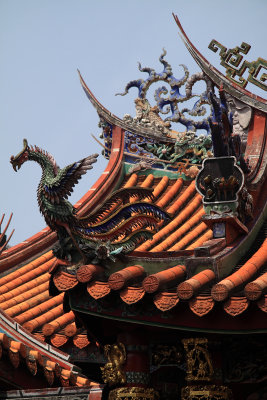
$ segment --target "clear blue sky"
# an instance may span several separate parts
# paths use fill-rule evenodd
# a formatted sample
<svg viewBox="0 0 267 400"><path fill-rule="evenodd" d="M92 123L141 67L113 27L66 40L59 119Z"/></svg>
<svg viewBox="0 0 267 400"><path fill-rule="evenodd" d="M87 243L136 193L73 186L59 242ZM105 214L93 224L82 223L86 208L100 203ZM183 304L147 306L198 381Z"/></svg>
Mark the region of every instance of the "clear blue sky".
<svg viewBox="0 0 267 400"><path fill-rule="evenodd" d="M134 88L126 97L114 97L115 93L123 91L126 83L143 75L137 70L137 61L161 71L158 59L164 46L167 51L167 59L171 64L177 78L181 73L180 63L186 64L192 74L200 70L191 58L178 35L178 29L172 17L172 12L178 15L183 26L189 37L202 54L214 65L224 72L219 65L219 57L208 49L209 41L214 38L229 48L239 45L244 41L251 44L252 48L246 58L251 61L261 57L266 58L266 26L267 0L239 0L229 1L193 0L189 1L167 0L111 0L0 0L0 128L1 142L0 153L1 183L0 214L14 212L12 226L16 230L11 243L15 244L26 239L43 228L45 224L37 206L36 191L41 173L40 167L34 163L26 163L16 174L9 163L10 155L16 155L22 148L22 139L27 137L29 144L36 144L52 153L61 167L95 152L101 152L100 146L91 139L90 133L99 134L98 117L81 88L76 70L79 68L87 84L103 105L121 118L126 112L135 115L133 101L137 94ZM104 169L107 161L100 157L98 164L82 178L70 200L74 203L86 192ZM251 86L247 88L265 98L267 94Z"/></svg>

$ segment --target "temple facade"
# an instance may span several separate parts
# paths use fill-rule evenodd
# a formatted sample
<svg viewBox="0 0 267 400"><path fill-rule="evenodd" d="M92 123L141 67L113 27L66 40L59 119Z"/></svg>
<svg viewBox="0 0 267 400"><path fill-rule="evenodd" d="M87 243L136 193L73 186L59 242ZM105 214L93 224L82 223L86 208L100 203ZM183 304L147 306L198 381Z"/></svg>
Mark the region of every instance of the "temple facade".
<svg viewBox="0 0 267 400"><path fill-rule="evenodd" d="M253 62L242 60L251 47L246 43L229 50L214 39L210 42L209 49L218 53L226 70L226 77L208 63L189 40L178 19L174 16L182 40L201 70L192 76L185 65L182 77L174 77L165 49L159 58L161 72L139 65L138 78L127 83L123 96L133 87L139 90L135 102L136 116L125 115L122 119L114 115L97 100L80 75L81 86L100 117L101 139L102 155L109 160L107 167L96 182L74 206L66 200L76 183L97 161L97 153L60 169L51 154L23 140L23 150L9 160L16 172L28 160L36 161L43 171L37 194L39 207L48 227L21 243L8 249L7 232L11 217L0 235L0 399L177 400L266 400L267 386L266 335L267 327L267 100L246 91L248 81L266 91L267 61L261 58ZM155 82L158 86L154 93L155 105L150 104L146 94ZM205 90L196 94L194 84L201 81Z"/></svg>

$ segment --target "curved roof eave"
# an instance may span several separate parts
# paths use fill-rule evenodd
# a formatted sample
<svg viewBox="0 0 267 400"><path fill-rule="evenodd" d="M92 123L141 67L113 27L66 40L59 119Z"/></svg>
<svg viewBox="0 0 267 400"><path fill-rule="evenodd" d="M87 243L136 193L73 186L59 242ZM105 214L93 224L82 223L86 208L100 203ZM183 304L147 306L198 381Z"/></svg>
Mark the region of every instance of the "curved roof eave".
<svg viewBox="0 0 267 400"><path fill-rule="evenodd" d="M100 116L109 123L115 126L118 126L126 131L130 131L133 133L140 135L140 134L146 137L152 138L159 137L165 141L163 142L175 142L175 139L163 135L160 131L155 134L155 127L151 128L148 128L140 125L136 126L128 123L113 114L102 105L96 98L86 84L79 70L78 72L81 84L86 95L96 110L99 115Z"/></svg>
<svg viewBox="0 0 267 400"><path fill-rule="evenodd" d="M197 50L188 37L184 31L180 22L176 14L172 14L179 29L179 35L184 43L187 49L196 62L206 75L219 87L223 85L224 90L230 94L246 104L266 113L267 111L267 100L264 99L236 85L227 78L205 59L201 53Z"/></svg>

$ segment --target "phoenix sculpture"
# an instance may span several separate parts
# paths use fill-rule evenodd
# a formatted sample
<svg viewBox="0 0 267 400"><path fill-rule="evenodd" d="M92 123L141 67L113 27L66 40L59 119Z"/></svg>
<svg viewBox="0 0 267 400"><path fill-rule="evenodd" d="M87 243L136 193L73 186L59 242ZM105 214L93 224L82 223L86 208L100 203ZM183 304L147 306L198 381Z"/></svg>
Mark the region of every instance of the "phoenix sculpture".
<svg viewBox="0 0 267 400"><path fill-rule="evenodd" d="M59 241L57 256L64 258L74 250L78 251L84 260L92 262L92 252L95 256L97 250L100 257L114 259L113 255L132 251L141 240L146 240L150 238L160 222L169 218L165 211L154 205L143 200L147 198L153 199L152 189L134 187L119 189L111 194L104 203L87 215L82 217L78 214L76 209L67 199L80 178L88 171L97 160L98 154L91 155L61 169L52 155L36 146L29 146L27 140L23 139L23 150L15 156L11 156L10 162L16 172L25 161L35 161L41 166L42 174L37 193L37 198L40 211L51 230L56 231ZM137 202L130 202L130 198L136 198Z"/></svg>

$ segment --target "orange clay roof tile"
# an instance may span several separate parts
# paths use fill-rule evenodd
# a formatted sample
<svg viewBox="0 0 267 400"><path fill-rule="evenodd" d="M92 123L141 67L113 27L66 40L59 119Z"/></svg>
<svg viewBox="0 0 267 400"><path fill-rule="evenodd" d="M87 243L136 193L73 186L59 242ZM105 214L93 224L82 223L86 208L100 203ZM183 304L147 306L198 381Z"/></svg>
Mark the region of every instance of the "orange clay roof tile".
<svg viewBox="0 0 267 400"><path fill-rule="evenodd" d="M79 282L88 282L102 275L104 275L103 274L105 270L104 268L98 265L92 264L87 264L89 265L84 265L80 266L77 272L77 278Z"/></svg>
<svg viewBox="0 0 267 400"><path fill-rule="evenodd" d="M27 299L26 301L22 301L22 302L12 307L5 310L5 311L9 316L13 317L24 312L37 305L41 303L42 303L50 298L48 290L45 291Z"/></svg>
<svg viewBox="0 0 267 400"><path fill-rule="evenodd" d="M169 310L176 306L178 304L179 300L177 293L163 292L161 292L154 296L154 303L159 310L164 312Z"/></svg>
<svg viewBox="0 0 267 400"><path fill-rule="evenodd" d="M39 340L45 342L45 336L40 332L34 332L34 337L35 337Z"/></svg>
<svg viewBox="0 0 267 400"><path fill-rule="evenodd" d="M202 317L210 312L213 308L215 303L211 296L196 296L189 301L189 306L192 312L200 317Z"/></svg>
<svg viewBox="0 0 267 400"><path fill-rule="evenodd" d="M207 241L213 238L213 231L210 229L209 229L195 241L189 246L188 247L187 246L185 250L193 250L200 246Z"/></svg>
<svg viewBox="0 0 267 400"><path fill-rule="evenodd" d="M51 344L57 348L62 346L67 343L68 339L64 334L63 334L56 333L52 335L50 339Z"/></svg>
<svg viewBox="0 0 267 400"><path fill-rule="evenodd" d="M35 329L38 328L48 322L55 319L64 313L62 304L59 305L54 307L48 311L42 314L35 318L30 320L23 324L23 327L31 332Z"/></svg>
<svg viewBox="0 0 267 400"><path fill-rule="evenodd" d="M154 176L153 174L149 174L142 183L141 186L141 187L148 188L152 186L154 180Z"/></svg>
<svg viewBox="0 0 267 400"><path fill-rule="evenodd" d="M186 272L186 267L183 265L178 265L148 276L145 278L142 284L144 289L147 293L154 293L158 290L162 289L164 287L168 287L173 286L185 276Z"/></svg>
<svg viewBox="0 0 267 400"><path fill-rule="evenodd" d="M11 299L33 288L42 283L49 281L50 274L46 273L37 278L32 280L28 282L5 293L1 295L0 294L0 298L1 304L6 301Z"/></svg>
<svg viewBox="0 0 267 400"><path fill-rule="evenodd" d="M28 330L42 329L43 337L49 334L58 345L66 343L69 337L75 336L75 342L80 334L74 323L74 316L72 312L64 314L62 305L63 295L49 299L48 290L49 275L47 272L54 263L55 259L51 251L0 279L0 308L2 304L10 315L17 316L16 320L21 321ZM204 211L201 203L202 199L196 192L194 180L187 187L183 179L171 180L166 176L160 179L155 177L151 174L144 178L133 173L123 187L131 187L137 185L144 187L155 185L153 193L156 199L156 204L166 209L173 216L173 220L163 227L159 224L160 230L154 235L153 239L147 241L135 250L142 251L151 250L149 252L189 250L196 248L212 237L212 231L201 221ZM77 285L78 281L87 283L90 279L94 281L87 284L88 293L96 300L110 294L110 283L94 280L102 278L97 273L88 278L87 266L82 266L78 271L77 276L68 274L63 271L54 275L56 285L62 290L67 290ZM205 283L214 279L214 271L208 270L213 276L205 282L205 270L185 282L195 282L192 287L194 297L189 302L189 307L197 316L204 316L214 308L214 300L209 296L195 296ZM130 280L126 279L119 294L124 303L133 304L141 300L145 295L145 288L129 286ZM175 292L159 292L154 298L154 304L160 311L166 311L176 306L179 301L179 295ZM244 270L240 276L232 277L229 286L247 283L258 269L258 265L262 259L262 255L251 260L250 267ZM163 273L158 285L160 290L169 285L177 284L178 277L170 277L172 270L177 266L153 275L160 276ZM238 302L234 300L225 306L225 311L231 315L237 315ZM258 304L263 311L267 312L266 299L263 295ZM125 270L136 267L132 266L118 272L118 274ZM184 271L180 271L182 275L179 279L184 277ZM138 200L132 198L130 202ZM242 308L245 304L242 299ZM199 277L202 273L203 279ZM152 274L148 278L152 279Z"/></svg>
<svg viewBox="0 0 267 400"><path fill-rule="evenodd" d="M180 225L196 211L200 205L202 199L197 196L190 203L187 207L186 207L169 223L165 226L153 236L153 239L147 241L140 246L135 249L138 251L146 251L152 248L154 248L149 251L163 251L166 247L160 242L164 237L169 236L173 231L173 235L174 241L183 233L179 233L181 232L186 233L185 232L192 227L192 223L188 225L184 224L179 231L178 226ZM201 217L205 212L202 207L193 218L193 223L195 224L200 221ZM158 246L154 247L159 241ZM169 243L168 245L166 241L166 246L169 247ZM190 222L187 220L187 224Z"/></svg>
<svg viewBox="0 0 267 400"><path fill-rule="evenodd" d="M267 313L267 295L263 295L261 299L257 301L257 304L260 309L264 312Z"/></svg>
<svg viewBox="0 0 267 400"><path fill-rule="evenodd" d="M195 295L207 284L211 283L215 278L215 273L210 269L206 269L193 276L193 277L179 284L177 290L178 297L184 300L187 300L191 298Z"/></svg>
<svg viewBox="0 0 267 400"><path fill-rule="evenodd" d="M73 342L75 345L77 347L81 349L82 349L88 346L90 343L88 339L86 334L78 334L73 337Z"/></svg>
<svg viewBox="0 0 267 400"><path fill-rule="evenodd" d="M205 212L204 212L203 208L201 208L179 228L174 232L174 237L173 235L174 240L177 238L181 237L184 235L197 224L201 221L201 217L203 216ZM169 247L169 251L175 251L180 248L179 242L175 244L170 248Z"/></svg>
<svg viewBox="0 0 267 400"><path fill-rule="evenodd" d="M12 281L8 282L2 286L0 288L0 294L6 295L5 294L13 289L17 288L27 282L28 282L37 277L48 271L48 270L53 263L54 259L49 260L51 261L44 262L46 263L39 265L37 269L36 267L35 269L24 274L23 274L19 277L14 278ZM7 297L11 298L7 295L3 297ZM2 301L1 297L0 301Z"/></svg>
<svg viewBox="0 0 267 400"><path fill-rule="evenodd" d="M108 284L111 289L114 290L118 290L122 289L125 285L134 280L144 278L146 274L145 271L144 267L140 265L133 265L135 266L130 266L123 269L110 275L108 280Z"/></svg>
<svg viewBox="0 0 267 400"><path fill-rule="evenodd" d="M212 288L211 294L214 299L218 301L222 301L226 299L229 295L233 289L247 282L254 276L256 272L260 270L267 261L267 237L257 252L241 267L237 271L230 275L228 277L221 281Z"/></svg>
<svg viewBox="0 0 267 400"><path fill-rule="evenodd" d="M73 311L68 312L60 316L54 320L50 322L43 325L42 330L42 331L45 336L49 336L61 329L63 329L67 325L73 322L75 318Z"/></svg>
<svg viewBox="0 0 267 400"><path fill-rule="evenodd" d="M188 245L190 243L195 239L199 237L200 234L207 230L207 225L203 222L201 222L201 223L196 226L195 226L193 230L189 232L173 246L167 251L177 251L183 249L185 249Z"/></svg>
<svg viewBox="0 0 267 400"><path fill-rule="evenodd" d="M125 184L124 187L125 188L131 187L136 185L136 184L138 180L138 175L135 173L133 173Z"/></svg>
<svg viewBox="0 0 267 400"><path fill-rule="evenodd" d="M166 188L169 182L169 178L166 176L164 176L156 186L153 191L153 195L156 200ZM150 202L153 200L148 200L146 201Z"/></svg>
<svg viewBox="0 0 267 400"><path fill-rule="evenodd" d="M87 290L90 295L95 299L103 298L109 294L111 290L108 284L108 282L96 281L87 284Z"/></svg>
<svg viewBox="0 0 267 400"><path fill-rule="evenodd" d="M172 215L174 215L189 199L191 197L196 193L195 181L192 181L188 187L185 190L173 203L167 210L168 213ZM202 201L202 197L198 194L197 195Z"/></svg>
<svg viewBox="0 0 267 400"><path fill-rule="evenodd" d="M20 268L1 278L0 279L0 294L4 293L12 288L16 287L18 283L21 284L26 282L36 276L40 275L33 272L35 269L39 270L40 266L45 265L50 261L55 259L53 255L51 250L28 264Z"/></svg>
<svg viewBox="0 0 267 400"><path fill-rule="evenodd" d="M64 328L64 333L67 337L71 337L75 335L77 332L77 328L75 323L73 322L69 324Z"/></svg>
<svg viewBox="0 0 267 400"><path fill-rule="evenodd" d="M41 315L48 310L62 303L63 298L64 294L62 293L55 297L51 298L48 300L40 304L21 314L15 317L15 319L18 323L22 324L33 319L41 314Z"/></svg>
<svg viewBox="0 0 267 400"><path fill-rule="evenodd" d="M245 297L231 297L224 303L223 307L225 311L229 314L234 317L242 313L248 308L249 304L249 302L247 298Z"/></svg>
<svg viewBox="0 0 267 400"><path fill-rule="evenodd" d="M4 310L8 309L15 306L16 305L26 301L40 293L42 293L48 290L49 284L49 274L45 274L48 276L41 275L44 277L45 282L40 284L40 280L37 279L33 280L36 286L32 288L28 288L28 284L20 286L20 287L24 291L20 294L16 295L17 289L12 290L14 291L8 292L13 296L14 296L0 304L0 308Z"/></svg>
<svg viewBox="0 0 267 400"><path fill-rule="evenodd" d="M168 190L161 198L156 204L160 207L164 207L172 200L174 196L176 196L178 192L179 192L183 185L183 181L184 182L182 178L179 178Z"/></svg>
<svg viewBox="0 0 267 400"><path fill-rule="evenodd" d="M91 382L85 377L76 372L72 372L73 365L69 363L65 363L61 358L57 358L55 354L55 348L51 360L46 352L45 356L42 352L42 348L37 347L37 349L32 348L18 340L13 340L8 336L4 333L0 333L0 348L2 348L2 345L7 349L10 361L16 369L20 362L20 358L25 359L25 363L29 370L34 376L38 371L40 372L43 370L44 375L46 376L46 371L53 373L53 379L57 376L60 380L63 373L64 378L68 377L69 382L71 385L78 386L86 385L90 386L91 384L95 385L95 382ZM61 353L57 350L56 352Z"/></svg>
<svg viewBox="0 0 267 400"><path fill-rule="evenodd" d="M265 273L255 280L247 284L244 289L245 295L249 300L258 300L266 290L267 288L267 272Z"/></svg>
<svg viewBox="0 0 267 400"><path fill-rule="evenodd" d="M177 227L188 218L198 209L200 202L200 198L196 198L191 201L189 205L175 218L167 225L157 233L153 236L152 242L153 244L166 236L168 236L156 246L149 251L155 252L167 250L170 246L196 224L200 221L205 212L202 207L189 219L179 228Z"/></svg>
<svg viewBox="0 0 267 400"><path fill-rule="evenodd" d="M72 275L65 272L65 271L60 270L54 274L53 277L53 281L55 285L59 291L66 291L73 288L74 287L78 284L78 281L76 275Z"/></svg>
<svg viewBox="0 0 267 400"><path fill-rule="evenodd" d="M140 186L144 188L148 188L153 185L154 178L153 174L149 174L141 184ZM132 203L136 202L139 198L139 196L135 196L135 197L130 198L130 203Z"/></svg>
<svg viewBox="0 0 267 400"><path fill-rule="evenodd" d="M141 300L144 297L145 293L145 289L144 291L143 287L135 287L129 286L124 289L120 291L120 296L122 300L123 301L127 304L134 304Z"/></svg>

